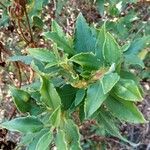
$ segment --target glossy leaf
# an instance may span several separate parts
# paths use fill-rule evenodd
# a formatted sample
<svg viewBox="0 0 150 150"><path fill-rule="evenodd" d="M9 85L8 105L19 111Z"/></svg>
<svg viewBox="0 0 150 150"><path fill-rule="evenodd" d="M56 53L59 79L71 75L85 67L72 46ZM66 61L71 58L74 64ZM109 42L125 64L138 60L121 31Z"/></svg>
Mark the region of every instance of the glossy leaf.
<svg viewBox="0 0 150 150"><path fill-rule="evenodd" d="M43 7L43 5L47 4L45 0L39 0L41 1L35 0L31 0L33 1L28 1L28 5L30 6L27 6L31 8L28 10L29 17L32 18L32 16L39 16L40 18Z"/></svg>
<svg viewBox="0 0 150 150"><path fill-rule="evenodd" d="M112 113L113 114L119 119L122 120L132 123L144 123L146 122L143 116L134 103L132 102L122 100L113 98L114 97L108 97L105 101L105 103L107 107Z"/></svg>
<svg viewBox="0 0 150 150"><path fill-rule="evenodd" d="M121 70L120 74L121 78L126 79L132 80L138 85L139 85L139 81L140 81L138 76L137 76L131 72L123 70Z"/></svg>
<svg viewBox="0 0 150 150"><path fill-rule="evenodd" d="M76 53L85 52L93 52L94 54L95 50L95 46L96 40L92 33L92 31L86 22L86 21L82 14L81 15L81 12L77 18L76 24L75 27L75 38L74 42L75 48Z"/></svg>
<svg viewBox="0 0 150 150"><path fill-rule="evenodd" d="M60 97L61 97L62 108L65 110L69 109L74 101L76 94L77 89L76 89L70 85L65 85L65 86L58 88L57 87L57 92L58 92Z"/></svg>
<svg viewBox="0 0 150 150"><path fill-rule="evenodd" d="M96 0L98 10L101 16L105 15L104 14L104 9L105 11L104 5L105 1L103 0Z"/></svg>
<svg viewBox="0 0 150 150"><path fill-rule="evenodd" d="M35 135L32 140L31 140L29 145L27 146L27 150L36 150L37 144L42 136L49 132L49 129L45 128L46 129L43 129L40 131L36 133L35 134Z"/></svg>
<svg viewBox="0 0 150 150"><path fill-rule="evenodd" d="M56 137L55 144L56 142L56 146L58 150L68 150L67 146L67 142L65 138L65 132L62 130L58 130Z"/></svg>
<svg viewBox="0 0 150 150"><path fill-rule="evenodd" d="M110 73L105 75L104 75L102 79L101 80L103 90L104 94L108 93L115 85L119 80L120 78L117 73Z"/></svg>
<svg viewBox="0 0 150 150"><path fill-rule="evenodd" d="M73 54L74 52L73 53L73 48L69 45L65 37L61 37L61 35L59 33L55 32L45 32L44 34L45 38L51 40L55 43L57 44L58 48L69 54Z"/></svg>
<svg viewBox="0 0 150 150"><path fill-rule="evenodd" d="M33 24L34 26L40 28L38 29L43 29L44 24L42 20L42 19L37 16L33 16L32 20L33 18Z"/></svg>
<svg viewBox="0 0 150 150"><path fill-rule="evenodd" d="M51 27L53 32L55 32L60 36L58 37L62 37L65 38L65 34L63 30L58 23L54 20L52 22L52 27Z"/></svg>
<svg viewBox="0 0 150 150"><path fill-rule="evenodd" d="M23 146L21 145L25 146L29 145L32 141L33 139L36 135L36 133L27 133L29 134L24 134L26 135L22 136L18 145L21 146L19 145Z"/></svg>
<svg viewBox="0 0 150 150"><path fill-rule="evenodd" d="M46 64L51 66L52 67L46 68L48 66L45 66L45 63L38 60L34 60L31 64L31 66L35 72L36 72L40 75L45 75L46 74L53 75L57 73L58 71L59 73L60 68L56 65L57 64L53 62Z"/></svg>
<svg viewBox="0 0 150 150"><path fill-rule="evenodd" d="M42 114L45 109L45 107L42 107L42 106L38 104L39 103L35 101L37 100L31 99L30 104L31 108L30 106L30 112L29 110L30 115L35 116L40 115L38 114Z"/></svg>
<svg viewBox="0 0 150 150"><path fill-rule="evenodd" d="M128 55L125 55L125 65L129 66L132 65L137 65L143 68L144 68L144 63L138 56L134 55L130 55L132 54Z"/></svg>
<svg viewBox="0 0 150 150"><path fill-rule="evenodd" d="M111 116L109 112L103 109L102 108L100 112L99 110L99 112L96 119L97 119L100 126L103 126L107 133L113 136L117 137L125 142L126 142L133 146L137 146L137 145L129 141L122 136L119 131L118 127L117 127L115 122L115 118L113 118L112 114Z"/></svg>
<svg viewBox="0 0 150 150"><path fill-rule="evenodd" d="M19 117L21 118L17 118L10 121L5 122L1 124L0 125L2 127L7 129L11 131L16 131L24 133L28 133L32 132L32 133L36 132L40 130L44 127L43 123L35 117Z"/></svg>
<svg viewBox="0 0 150 150"><path fill-rule="evenodd" d="M149 44L150 44L150 36L143 36L145 37L135 39L130 45L130 46L125 53L125 54L130 55L131 54L135 54L136 55L137 54L142 50Z"/></svg>
<svg viewBox="0 0 150 150"><path fill-rule="evenodd" d="M115 86L113 89L113 93L120 98L121 98L128 101L141 101L142 99L141 93L140 93L139 89L134 81L129 79L121 79Z"/></svg>
<svg viewBox="0 0 150 150"><path fill-rule="evenodd" d="M54 54L50 51L46 49L40 48L29 48L28 50L31 56L41 61L45 62L52 63L52 64L57 63L57 60Z"/></svg>
<svg viewBox="0 0 150 150"><path fill-rule="evenodd" d="M68 143L68 149L71 150L81 150L80 141L80 136L78 128L72 120L68 119L68 121L67 119L63 128L63 130L65 133L66 142Z"/></svg>
<svg viewBox="0 0 150 150"><path fill-rule="evenodd" d="M28 65L30 65L33 59L31 56L23 56L19 55L15 55L10 57L9 58L8 60L13 62L16 61L20 61Z"/></svg>
<svg viewBox="0 0 150 150"><path fill-rule="evenodd" d="M140 78L133 73L130 73L132 72L122 70L120 73L121 78L126 79L133 80L139 89L140 93L142 97L144 96L144 92L142 86L140 84Z"/></svg>
<svg viewBox="0 0 150 150"><path fill-rule="evenodd" d="M97 119L99 124L102 124L107 132L108 133L112 135L117 137L122 138L121 134L120 134L119 130L115 124L113 118L109 113L110 112L105 111L107 110L101 109L101 111L99 111L99 112L96 119Z"/></svg>
<svg viewBox="0 0 150 150"><path fill-rule="evenodd" d="M105 29L106 30L104 25L101 29L97 30L96 29L97 34L96 45L95 53L98 58L103 62L104 61L103 50L105 44L106 38L106 33Z"/></svg>
<svg viewBox="0 0 150 150"><path fill-rule="evenodd" d="M26 92L22 90L11 87L11 93L13 97L13 100L18 110L22 112L22 113L29 112L31 108L31 106L29 100L30 102L30 94L29 94Z"/></svg>
<svg viewBox="0 0 150 150"><path fill-rule="evenodd" d="M85 90L83 89L79 89L76 94L75 101L75 106L79 105L82 101L85 95Z"/></svg>
<svg viewBox="0 0 150 150"><path fill-rule="evenodd" d="M50 122L54 127L58 127L60 125L61 117L61 108L60 107L56 108L56 110L51 114L50 118Z"/></svg>
<svg viewBox="0 0 150 150"><path fill-rule="evenodd" d="M97 82L91 85L87 90L87 97L85 101L85 111L86 117L90 117L101 105L103 102L107 97L107 95L105 95L102 88L102 83L101 85L100 81L97 81Z"/></svg>
<svg viewBox="0 0 150 150"><path fill-rule="evenodd" d="M50 131L46 133L39 139L39 140L36 146L36 149L34 150L47 150L47 149L52 141L53 137L51 132Z"/></svg>
<svg viewBox="0 0 150 150"><path fill-rule="evenodd" d="M53 63L48 63L45 67L45 69L47 69L58 65L60 63L58 62L51 62Z"/></svg>
<svg viewBox="0 0 150 150"><path fill-rule="evenodd" d="M73 56L73 58L72 56L70 60L80 65L84 68L91 69L92 70L96 70L100 68L101 64L101 63L93 53L81 53L79 54Z"/></svg>
<svg viewBox="0 0 150 150"><path fill-rule="evenodd" d="M55 88L51 82L45 77L43 76L41 76L41 81L42 83L40 91L41 95L41 98L42 102L43 102L49 107L54 110L60 106L61 102L61 100Z"/></svg>
<svg viewBox="0 0 150 150"><path fill-rule="evenodd" d="M111 64L113 63L117 64L120 63L121 59L121 55L122 55L121 49L117 43L114 38L110 33L106 33L105 37L106 35L106 37L103 47L103 56L106 61L107 62Z"/></svg>

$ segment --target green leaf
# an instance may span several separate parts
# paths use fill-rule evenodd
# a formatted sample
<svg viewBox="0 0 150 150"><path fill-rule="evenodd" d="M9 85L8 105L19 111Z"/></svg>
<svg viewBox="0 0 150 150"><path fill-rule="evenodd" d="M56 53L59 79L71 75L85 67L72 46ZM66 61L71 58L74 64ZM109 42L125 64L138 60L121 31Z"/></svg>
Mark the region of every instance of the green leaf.
<svg viewBox="0 0 150 150"><path fill-rule="evenodd" d="M104 9L105 11L104 4L104 0L96 0L98 10L101 16L105 15L104 14Z"/></svg>
<svg viewBox="0 0 150 150"><path fill-rule="evenodd" d="M82 14L81 15L81 12L77 18L76 24L75 27L75 38L74 42L75 48L76 53L85 52L93 52L94 54L95 50L95 46L96 40L92 33L92 31L86 22L86 21Z"/></svg>
<svg viewBox="0 0 150 150"><path fill-rule="evenodd" d="M117 73L110 73L105 75L104 75L101 81L104 94L108 93L114 86L119 80L120 78Z"/></svg>
<svg viewBox="0 0 150 150"><path fill-rule="evenodd" d="M126 71L122 70L121 72L120 70L120 77L126 79L133 80L136 84L139 89L140 92L143 98L144 95L144 92L142 86L140 84L140 78L133 73Z"/></svg>
<svg viewBox="0 0 150 150"><path fill-rule="evenodd" d="M45 62L52 63L52 64L57 63L57 60L54 54L52 54L54 53L48 50L49 49L41 48L29 48L28 51L32 57L33 57L41 61Z"/></svg>
<svg viewBox="0 0 150 150"><path fill-rule="evenodd" d="M58 130L58 134L57 132L55 143L58 150L68 150L67 145L67 143L65 137L65 132L62 130Z"/></svg>
<svg viewBox="0 0 150 150"><path fill-rule="evenodd" d="M110 115L108 111L107 111L102 108L101 109L98 113L97 117L96 118L99 124L99 126L103 126L107 133L113 136L117 137L125 142L126 142L133 146L137 145L131 142L126 139L120 134L119 130L115 124L116 124L115 121L115 120L112 115Z"/></svg>
<svg viewBox="0 0 150 150"><path fill-rule="evenodd" d="M35 116L39 115L39 114L43 113L44 110L45 112L45 107L43 107L40 105L38 105L38 102L36 100L32 99L31 98L30 105L31 106L29 111L30 115Z"/></svg>
<svg viewBox="0 0 150 150"><path fill-rule="evenodd" d="M11 91L11 95L13 96L13 100L18 110L22 112L22 113L29 112L31 108L30 101L29 103L30 99L30 94L29 94L26 92L22 90L11 87L10 89Z"/></svg>
<svg viewBox="0 0 150 150"><path fill-rule="evenodd" d="M69 54L73 54L74 53L73 49L69 44L65 37L61 37L60 34L61 33L53 32L45 32L44 35L46 38L47 39L51 40L55 43L57 44L58 48Z"/></svg>
<svg viewBox="0 0 150 150"><path fill-rule="evenodd" d="M28 7L30 7L29 11L28 12L30 18L32 18L32 16L41 16L42 8L43 10L43 5L47 4L45 0L39 0L41 1L37 0L31 0L33 1L28 1Z"/></svg>
<svg viewBox="0 0 150 150"><path fill-rule="evenodd" d="M119 130L115 124L115 120L109 113L109 112L103 109L101 109L98 113L97 117L96 118L98 122L100 125L101 127L101 125L104 126L104 127L107 132L108 133L112 135L117 137L122 138L121 134L120 134Z"/></svg>
<svg viewBox="0 0 150 150"><path fill-rule="evenodd" d="M19 55L15 55L10 57L9 57L8 61L12 61L12 62L16 61L20 61L28 65L30 65L33 59L31 56L23 56Z"/></svg>
<svg viewBox="0 0 150 150"><path fill-rule="evenodd" d="M141 83L139 82L140 80L138 76L137 76L133 73L123 70L121 70L120 73L121 78L132 80L138 85Z"/></svg>
<svg viewBox="0 0 150 150"><path fill-rule="evenodd" d="M61 110L60 106L57 108L56 109L51 115L50 118L50 122L54 127L58 127L60 125L61 117Z"/></svg>
<svg viewBox="0 0 150 150"><path fill-rule="evenodd" d="M65 138L68 145L68 149L71 150L81 150L80 141L80 136L78 128L72 120L69 119L65 121L65 126L64 124L63 130L65 133Z"/></svg>
<svg viewBox="0 0 150 150"><path fill-rule="evenodd" d="M80 53L78 54L77 54L70 58L70 60L80 65L84 68L90 69L93 70L98 70L100 68L101 64L101 63L93 53Z"/></svg>
<svg viewBox="0 0 150 150"><path fill-rule="evenodd" d="M45 67L45 69L47 69L58 65L60 63L58 62L50 62L52 63L48 63Z"/></svg>
<svg viewBox="0 0 150 150"><path fill-rule="evenodd" d="M136 106L135 106L133 102L121 100L120 99L116 99L112 97L108 97L105 101L105 103L109 111L110 110L118 119L122 120L132 123L144 123L146 122L143 116Z"/></svg>
<svg viewBox="0 0 150 150"><path fill-rule="evenodd" d="M131 54L135 54L136 55L137 54L142 50L147 47L150 43L150 36L145 36L141 38L138 38L131 43L129 48L128 49L125 53L125 54L130 55Z"/></svg>
<svg viewBox="0 0 150 150"><path fill-rule="evenodd" d="M51 132L50 131L46 133L39 139L39 140L36 146L36 149L34 150L47 150L47 149L52 141L53 137Z"/></svg>
<svg viewBox="0 0 150 150"><path fill-rule="evenodd" d="M79 106L79 118L82 124L85 120L85 116L84 105L84 100Z"/></svg>
<svg viewBox="0 0 150 150"><path fill-rule="evenodd" d="M13 96L13 100L18 110L23 113L29 112L30 114L35 116L41 113L42 113L43 109L43 108L36 104L36 101L32 98L31 98L30 94L25 91L15 88L11 87L10 90L11 88L11 95Z"/></svg>
<svg viewBox="0 0 150 150"><path fill-rule="evenodd" d="M105 42L103 46L103 56L106 61L107 62L111 64L113 63L117 64L121 62L121 56L122 54L121 49L113 37L110 33L106 33L106 37Z"/></svg>
<svg viewBox="0 0 150 150"><path fill-rule="evenodd" d="M137 65L143 68L145 67L143 62L137 55L133 55L131 54L129 55L125 55L125 64L128 66L133 65Z"/></svg>
<svg viewBox="0 0 150 150"><path fill-rule="evenodd" d="M85 90L83 89L79 89L76 94L75 101L75 106L79 105L82 101L84 98L85 94Z"/></svg>
<svg viewBox="0 0 150 150"><path fill-rule="evenodd" d="M17 99L22 99L22 101L27 102L30 100L30 94L25 91L12 87L10 87L11 92L13 96L19 98Z"/></svg>
<svg viewBox="0 0 150 150"><path fill-rule="evenodd" d="M33 16L32 20L33 18L33 24L34 26L40 28L38 29L43 29L44 24L42 20L42 19L37 16Z"/></svg>
<svg viewBox="0 0 150 150"><path fill-rule="evenodd" d="M35 136L36 136L36 133L27 133L29 134L24 134L26 135L22 136L18 145L21 146L25 146L30 144Z"/></svg>
<svg viewBox="0 0 150 150"><path fill-rule="evenodd" d="M101 81L97 81L97 82L93 84L88 88L87 93L87 97L85 101L85 111L86 117L90 117L101 105L103 102L107 97L108 96L104 94L103 91L102 86L100 82Z"/></svg>
<svg viewBox="0 0 150 150"><path fill-rule="evenodd" d="M42 129L44 125L43 124L42 122L35 117L19 117L21 118L17 118L10 121L5 122L1 124L0 125L2 127L7 129L11 131L16 131L24 133L31 133L29 132L33 133L38 131Z"/></svg>
<svg viewBox="0 0 150 150"><path fill-rule="evenodd" d="M33 138L30 142L31 143L27 146L27 150L36 150L36 148L37 144L42 136L49 132L50 129L45 128L40 131L36 133L35 134Z"/></svg>
<svg viewBox="0 0 150 150"><path fill-rule="evenodd" d="M67 0L58 0L56 4L56 14L58 18L59 16L60 15L64 5L67 3Z"/></svg>
<svg viewBox="0 0 150 150"><path fill-rule="evenodd" d="M104 60L103 53L103 49L105 44L106 38L106 30L105 32L106 28L105 30L105 25L101 28L102 29L96 30L97 34L96 44L95 53L98 58L103 62Z"/></svg>
<svg viewBox="0 0 150 150"><path fill-rule="evenodd" d="M69 109L74 101L76 94L77 89L73 87L70 85L64 85L63 87L57 88L57 93L58 91L60 98L61 96L61 102L63 107L61 107L65 110Z"/></svg>
<svg viewBox="0 0 150 150"><path fill-rule="evenodd" d="M60 68L54 63L53 62L46 65L50 65L51 63L51 67L50 68L46 68L45 63L39 60L34 59L36 60L32 61L31 66L34 71L40 75L44 75L47 74L51 75L51 76L55 74L56 76L56 72L57 74L60 70Z"/></svg>
<svg viewBox="0 0 150 150"><path fill-rule="evenodd" d="M59 37L63 37L64 39L65 35L65 34L63 30L55 20L52 21L52 27L51 25L52 31L52 32L56 32L59 36Z"/></svg>
<svg viewBox="0 0 150 150"><path fill-rule="evenodd" d="M50 80L43 76L41 76L41 81L42 83L40 91L42 97L41 98L42 101L49 107L54 110L60 106L61 102L61 100L55 88L51 82L50 81Z"/></svg>
<svg viewBox="0 0 150 150"><path fill-rule="evenodd" d="M120 79L120 80L115 86L113 89L113 93L120 98L128 101L141 101L142 99L142 97L138 87L137 88L137 84L132 80L128 79Z"/></svg>
<svg viewBox="0 0 150 150"><path fill-rule="evenodd" d="M4 26L5 27L9 22L9 17L7 9L5 10L3 10L2 15L0 19L0 29Z"/></svg>

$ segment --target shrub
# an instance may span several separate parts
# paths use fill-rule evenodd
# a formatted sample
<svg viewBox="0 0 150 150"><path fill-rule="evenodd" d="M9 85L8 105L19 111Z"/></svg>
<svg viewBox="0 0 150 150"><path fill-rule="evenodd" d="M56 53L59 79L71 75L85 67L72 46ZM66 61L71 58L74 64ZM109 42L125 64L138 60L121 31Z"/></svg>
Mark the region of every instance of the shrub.
<svg viewBox="0 0 150 150"><path fill-rule="evenodd" d="M110 135L114 136L132 145L135 145L130 142L120 134L118 126L120 122L139 123L146 123L146 121L141 113L135 104L142 101L143 94L138 79L126 66L128 64L127 57L132 60L128 54L130 51L131 47L126 48L124 51L111 34L106 30L105 23L101 28L97 28L88 25L82 14L80 13L77 18L75 26L75 31L73 36L67 36L56 21L52 21L51 31L43 32L42 34L46 40L52 42L52 48L43 48L37 47L32 38L33 35L31 33L30 45L27 49L27 55L25 56L19 55L12 56L8 59L13 62L20 61L31 66L35 74L34 82L21 88L10 87L11 94L14 102L17 108L21 113L23 117L19 117L9 121L1 123L1 127L5 128L11 131L16 131L21 132L23 136L20 144L28 147L28 149L46 150L49 146L56 145L57 149L64 150L70 149L75 150L82 149L80 141L81 139L81 135L79 131L81 124L87 120L94 120L96 129L96 131L100 131L100 136ZM20 18L24 17L24 9L22 13L21 10L16 19L20 21ZM16 2L15 4L24 8L24 4ZM40 18L33 17L36 19L41 23ZM27 42L27 39L23 39Z"/></svg>

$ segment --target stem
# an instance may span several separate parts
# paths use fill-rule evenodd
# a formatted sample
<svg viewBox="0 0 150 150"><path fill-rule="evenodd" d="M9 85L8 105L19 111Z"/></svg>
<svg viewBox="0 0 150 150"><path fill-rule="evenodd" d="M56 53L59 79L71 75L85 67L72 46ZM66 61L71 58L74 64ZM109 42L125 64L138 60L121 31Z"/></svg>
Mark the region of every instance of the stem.
<svg viewBox="0 0 150 150"><path fill-rule="evenodd" d="M29 19L26 9L26 7L24 7L24 10L27 21L30 35L31 39L30 43L31 42L35 41L33 39L33 37L32 32Z"/></svg>
<svg viewBox="0 0 150 150"><path fill-rule="evenodd" d="M26 37L25 36L23 32L21 26L19 18L18 21L18 27L21 33L22 37L26 43L30 43Z"/></svg>
<svg viewBox="0 0 150 150"><path fill-rule="evenodd" d="M18 88L21 88L22 79L20 66L18 62L15 63L17 68L18 68L18 77L19 83Z"/></svg>
<svg viewBox="0 0 150 150"><path fill-rule="evenodd" d="M17 109L16 108L15 106L14 108L8 119L9 120L11 120L15 114ZM7 130L7 132L8 132L8 131Z"/></svg>
<svg viewBox="0 0 150 150"><path fill-rule="evenodd" d="M25 29L27 29L28 33L30 31L26 28L28 28L24 22L23 21L22 19L21 22Z"/></svg>
<svg viewBox="0 0 150 150"><path fill-rule="evenodd" d="M29 84L30 82L26 73L25 71L24 74L28 82Z"/></svg>

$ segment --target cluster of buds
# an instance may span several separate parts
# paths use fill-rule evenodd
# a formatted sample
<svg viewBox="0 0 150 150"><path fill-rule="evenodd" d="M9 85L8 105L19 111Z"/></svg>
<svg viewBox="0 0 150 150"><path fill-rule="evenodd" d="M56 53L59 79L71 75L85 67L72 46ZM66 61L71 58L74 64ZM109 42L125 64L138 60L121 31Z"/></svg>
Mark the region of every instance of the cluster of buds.
<svg viewBox="0 0 150 150"><path fill-rule="evenodd" d="M26 0L14 0L12 3L12 5L8 7L8 10L11 18L14 19L22 19L23 15L24 17L24 13L26 2Z"/></svg>

